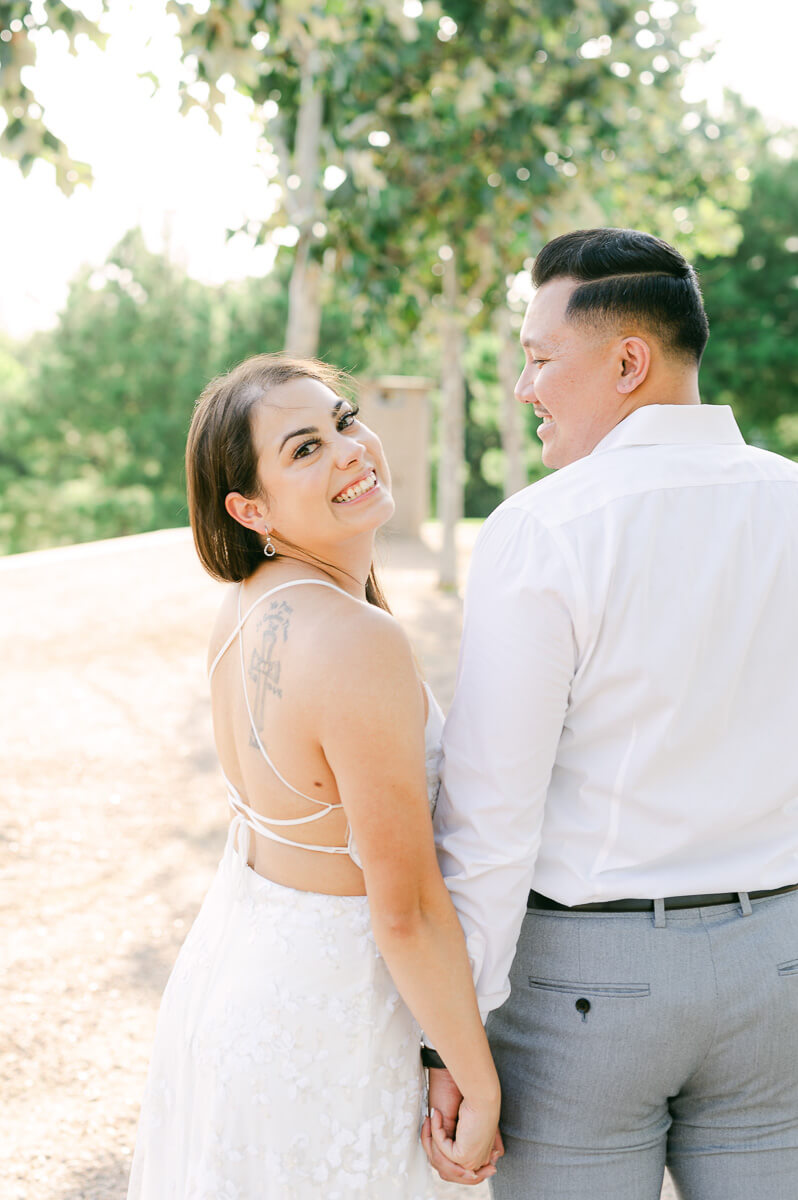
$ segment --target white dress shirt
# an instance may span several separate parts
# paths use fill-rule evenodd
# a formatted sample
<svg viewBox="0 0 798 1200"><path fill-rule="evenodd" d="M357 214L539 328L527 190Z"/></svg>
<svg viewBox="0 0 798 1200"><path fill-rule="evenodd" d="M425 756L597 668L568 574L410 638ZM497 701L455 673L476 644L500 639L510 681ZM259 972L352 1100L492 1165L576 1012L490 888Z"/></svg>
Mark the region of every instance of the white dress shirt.
<svg viewBox="0 0 798 1200"><path fill-rule="evenodd" d="M612 430L591 454L505 500L486 522L477 541L470 568L456 694L443 734L442 786L434 821L440 864L466 935L482 1017L509 996L508 978L530 887L564 904L775 888L798 881L798 464L745 444L728 407L665 405L639 408Z"/></svg>

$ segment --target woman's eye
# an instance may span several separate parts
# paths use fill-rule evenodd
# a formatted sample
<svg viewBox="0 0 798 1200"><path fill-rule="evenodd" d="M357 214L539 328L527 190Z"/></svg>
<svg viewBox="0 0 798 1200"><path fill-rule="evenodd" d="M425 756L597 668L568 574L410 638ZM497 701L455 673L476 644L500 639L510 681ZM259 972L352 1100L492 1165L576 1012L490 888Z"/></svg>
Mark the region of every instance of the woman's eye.
<svg viewBox="0 0 798 1200"><path fill-rule="evenodd" d="M533 365L541 366L545 364L548 360L536 358L532 360Z"/></svg>
<svg viewBox="0 0 798 1200"><path fill-rule="evenodd" d="M294 453L293 457L296 459L307 457L310 455L319 443L316 439L302 444Z"/></svg>
<svg viewBox="0 0 798 1200"><path fill-rule="evenodd" d="M292 456L294 460L308 457L314 453L319 446L323 444L322 438L315 438L300 445ZM354 425L359 412L358 407L354 407L338 417L337 428L339 431L350 427Z"/></svg>
<svg viewBox="0 0 798 1200"><path fill-rule="evenodd" d="M351 427L355 423L359 410L358 408L353 408L342 415L339 421L339 429Z"/></svg>

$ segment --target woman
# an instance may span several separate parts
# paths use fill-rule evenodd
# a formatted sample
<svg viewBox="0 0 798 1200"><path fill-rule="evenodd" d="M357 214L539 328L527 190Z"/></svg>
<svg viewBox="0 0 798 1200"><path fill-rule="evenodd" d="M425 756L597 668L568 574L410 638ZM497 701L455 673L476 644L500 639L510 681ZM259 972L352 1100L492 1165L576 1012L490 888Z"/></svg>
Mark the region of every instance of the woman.
<svg viewBox="0 0 798 1200"><path fill-rule="evenodd" d="M476 1004L463 936L436 863L431 826L442 715L419 677L408 641L388 610L371 569L375 532L393 513L388 467L378 438L358 421L356 406L342 392L343 377L325 365L264 354L210 383L197 404L186 449L190 518L200 561L213 576L238 583L222 604L209 653L215 738L234 814L220 867L168 982L161 1008L130 1181L129 1200L357 1200L424 1200L461 1191L437 1179L420 1144L423 1073L419 1058L420 1026L441 1054L465 1098L454 1143L446 1140L437 1117L431 1132L463 1184L478 1184L496 1171L499 1085Z"/></svg>

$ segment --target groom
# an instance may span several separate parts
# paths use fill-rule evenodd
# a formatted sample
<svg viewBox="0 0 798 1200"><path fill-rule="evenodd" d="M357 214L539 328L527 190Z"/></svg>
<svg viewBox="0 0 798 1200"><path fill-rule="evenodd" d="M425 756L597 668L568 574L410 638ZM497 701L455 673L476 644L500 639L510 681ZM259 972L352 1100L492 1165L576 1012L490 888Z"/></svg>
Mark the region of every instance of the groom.
<svg viewBox="0 0 798 1200"><path fill-rule="evenodd" d="M595 229L557 237L538 254L533 273L536 290L520 331L526 360L515 394L536 412L545 465L560 470L505 501L484 525L471 562L456 697L445 728L443 783L435 820L442 870L465 931L480 1003L502 1083L505 1154L493 1184L495 1200L657 1200L666 1163L684 1200L796 1200L798 1186L798 464L745 444L728 407L700 404L697 370L709 332L695 273L675 248L634 230ZM431 1103L453 1127L460 1097L447 1071L431 1070ZM436 1146L428 1152L445 1177L454 1178Z"/></svg>

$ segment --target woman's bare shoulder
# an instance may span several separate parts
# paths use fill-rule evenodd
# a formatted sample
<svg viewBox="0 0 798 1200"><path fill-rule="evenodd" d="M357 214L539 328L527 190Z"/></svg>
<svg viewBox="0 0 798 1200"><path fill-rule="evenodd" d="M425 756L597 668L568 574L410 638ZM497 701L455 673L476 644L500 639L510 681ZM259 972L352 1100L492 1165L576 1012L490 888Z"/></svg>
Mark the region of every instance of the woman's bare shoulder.
<svg viewBox="0 0 798 1200"><path fill-rule="evenodd" d="M376 691L384 692L385 688L417 689L417 672L410 642L401 625L392 614L376 606L357 601L348 596L331 597L325 620L315 623L313 637L313 656L319 681L320 696L327 695L330 700L344 705L353 700L365 701Z"/></svg>
<svg viewBox="0 0 798 1200"><path fill-rule="evenodd" d="M347 594L331 595L329 605L329 621L319 622L319 635L325 642L326 652L334 659L352 652L356 648L365 652L380 649L400 651L403 647L410 654L410 643L399 621L389 612L375 605L360 601ZM357 645L347 647L342 644L342 639L334 636L335 630L345 631L348 638L352 638Z"/></svg>
<svg viewBox="0 0 798 1200"><path fill-rule="evenodd" d="M232 584L226 587L213 624L208 644L207 665L209 670L215 658L228 638L236 627L238 619L237 603L238 585Z"/></svg>
<svg viewBox="0 0 798 1200"><path fill-rule="evenodd" d="M292 643L302 653L291 655L300 677L305 674L316 681L320 695L333 680L336 693L340 697L354 691L362 695L380 680L393 679L397 682L415 670L412 650L406 634L394 616L385 610L356 598L340 589L296 586L289 589L282 587L274 593L274 604L279 606L281 640ZM210 665L238 624L238 587L230 587L220 604L209 642L208 661ZM240 600L243 615L262 596L273 590L246 585ZM285 583L315 582L313 575L300 579L286 578Z"/></svg>

